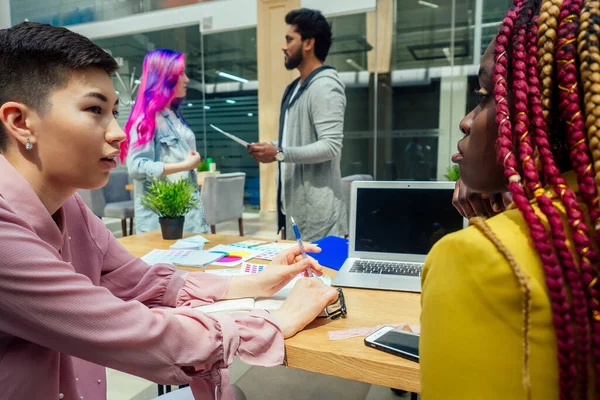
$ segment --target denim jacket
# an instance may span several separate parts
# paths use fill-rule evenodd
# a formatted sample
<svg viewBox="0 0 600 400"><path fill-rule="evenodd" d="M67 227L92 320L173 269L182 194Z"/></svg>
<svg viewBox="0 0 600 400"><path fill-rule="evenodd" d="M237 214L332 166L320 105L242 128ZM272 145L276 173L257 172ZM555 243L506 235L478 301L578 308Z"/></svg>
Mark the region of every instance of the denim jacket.
<svg viewBox="0 0 600 400"><path fill-rule="evenodd" d="M153 178L161 176L164 171L164 164L183 161L190 150L196 151L195 137L190 128L170 109L165 109L156 115L156 127L152 141L142 145L137 145L137 129L138 123L134 124L130 132L130 148L126 162L130 177L134 185L136 232L137 234L160 229L157 215L149 209L141 205L141 197L146 191ZM204 211L198 189L195 194L200 203L185 216L184 231L189 232L209 233L209 228L205 220ZM182 178L189 179L197 188L197 180L196 171L191 171L178 173L167 176L174 180Z"/></svg>

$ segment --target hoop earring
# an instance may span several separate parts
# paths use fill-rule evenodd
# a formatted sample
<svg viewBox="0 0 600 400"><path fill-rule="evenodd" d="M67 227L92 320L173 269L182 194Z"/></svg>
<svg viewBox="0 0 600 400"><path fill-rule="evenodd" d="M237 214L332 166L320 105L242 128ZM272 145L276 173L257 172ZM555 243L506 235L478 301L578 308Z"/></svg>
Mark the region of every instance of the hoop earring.
<svg viewBox="0 0 600 400"><path fill-rule="evenodd" d="M29 151L32 150L33 146L32 143L31 143L29 138L27 138L25 146L25 149Z"/></svg>

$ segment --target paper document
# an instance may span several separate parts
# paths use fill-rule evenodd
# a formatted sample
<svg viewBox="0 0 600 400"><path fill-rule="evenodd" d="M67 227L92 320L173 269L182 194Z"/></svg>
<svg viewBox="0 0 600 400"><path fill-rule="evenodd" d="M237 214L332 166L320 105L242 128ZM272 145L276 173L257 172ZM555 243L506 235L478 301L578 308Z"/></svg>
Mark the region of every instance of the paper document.
<svg viewBox="0 0 600 400"><path fill-rule="evenodd" d="M221 254L208 252L203 250L163 250L155 249L150 252L141 258L145 262L150 265L161 263L193 267L204 267L223 257Z"/></svg>
<svg viewBox="0 0 600 400"><path fill-rule="evenodd" d="M241 139L236 136L224 131L212 124L210 124L210 127L221 133L227 137L231 139L245 147L246 147L250 144L249 143Z"/></svg>

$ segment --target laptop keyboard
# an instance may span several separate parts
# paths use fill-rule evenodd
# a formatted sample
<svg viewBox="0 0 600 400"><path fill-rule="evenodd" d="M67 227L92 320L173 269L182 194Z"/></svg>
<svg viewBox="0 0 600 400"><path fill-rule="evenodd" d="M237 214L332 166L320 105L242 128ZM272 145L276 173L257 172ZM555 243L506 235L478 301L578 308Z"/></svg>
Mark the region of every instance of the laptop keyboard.
<svg viewBox="0 0 600 400"><path fill-rule="evenodd" d="M422 268L422 264L400 262L365 260L356 260L349 272L374 274L393 275L414 276L416 277L421 276Z"/></svg>

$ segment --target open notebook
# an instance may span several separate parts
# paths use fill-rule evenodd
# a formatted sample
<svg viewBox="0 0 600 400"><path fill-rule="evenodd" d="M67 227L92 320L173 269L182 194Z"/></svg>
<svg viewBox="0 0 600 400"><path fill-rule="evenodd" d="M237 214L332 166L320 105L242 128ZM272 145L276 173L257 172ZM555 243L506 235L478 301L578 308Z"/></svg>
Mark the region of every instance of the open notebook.
<svg viewBox="0 0 600 400"><path fill-rule="evenodd" d="M207 313L213 314L218 313L224 313L240 311L250 311L254 309L259 309L272 310L280 308L297 281L302 276L297 276L283 288L271 297L267 298L246 298L218 301L212 304L200 306L194 308ZM260 272L264 266L260 264L248 263L243 263L240 269L228 270L217 270L205 271L205 273L210 273L230 275L250 275ZM319 278L327 285L331 286L331 279L325 275Z"/></svg>

